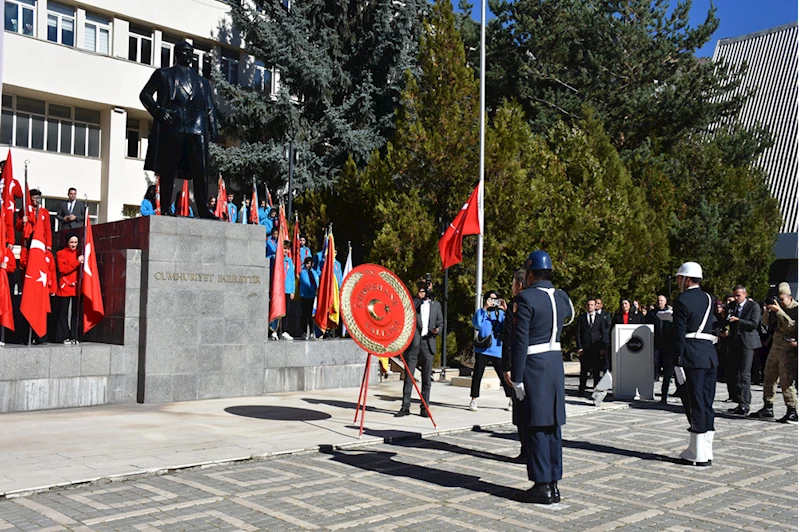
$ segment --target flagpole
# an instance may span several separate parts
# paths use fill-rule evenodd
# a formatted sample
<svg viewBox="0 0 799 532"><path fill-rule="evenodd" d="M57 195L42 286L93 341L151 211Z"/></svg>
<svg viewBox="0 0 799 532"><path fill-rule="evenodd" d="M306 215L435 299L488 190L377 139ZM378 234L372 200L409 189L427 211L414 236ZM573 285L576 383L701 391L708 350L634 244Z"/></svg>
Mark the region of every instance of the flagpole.
<svg viewBox="0 0 799 532"><path fill-rule="evenodd" d="M476 270L476 286L475 311L482 307L483 249L484 229L483 224L485 161L485 50L486 16L486 0L481 0L481 31L480 62L479 127L479 180L478 207L481 224L477 245Z"/></svg>
<svg viewBox="0 0 799 532"><path fill-rule="evenodd" d="M28 211L29 194L28 191L28 166L30 162L29 160L24 160L24 179L25 185L23 193L23 217L27 217ZM28 322L29 332L27 345L31 346L32 342L32 328ZM23 278L23 292L24 290L24 278L25 272L22 272ZM27 244L24 242L24 226L23 229L23 245Z"/></svg>

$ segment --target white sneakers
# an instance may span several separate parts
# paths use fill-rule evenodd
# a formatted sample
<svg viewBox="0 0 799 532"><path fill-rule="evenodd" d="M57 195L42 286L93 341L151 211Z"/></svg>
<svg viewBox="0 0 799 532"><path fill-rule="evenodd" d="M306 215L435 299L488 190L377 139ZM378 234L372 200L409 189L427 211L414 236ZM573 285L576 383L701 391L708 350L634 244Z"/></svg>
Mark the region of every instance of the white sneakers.
<svg viewBox="0 0 799 532"><path fill-rule="evenodd" d="M277 341L279 339L277 333L278 332L272 332L269 339Z"/></svg>
<svg viewBox="0 0 799 532"><path fill-rule="evenodd" d="M293 338L289 333L285 332L283 332L281 336L282 339L292 341L293 339Z"/></svg>
<svg viewBox="0 0 799 532"><path fill-rule="evenodd" d="M474 399L472 399L469 404L469 410L472 411L477 411L477 407L476 402Z"/></svg>

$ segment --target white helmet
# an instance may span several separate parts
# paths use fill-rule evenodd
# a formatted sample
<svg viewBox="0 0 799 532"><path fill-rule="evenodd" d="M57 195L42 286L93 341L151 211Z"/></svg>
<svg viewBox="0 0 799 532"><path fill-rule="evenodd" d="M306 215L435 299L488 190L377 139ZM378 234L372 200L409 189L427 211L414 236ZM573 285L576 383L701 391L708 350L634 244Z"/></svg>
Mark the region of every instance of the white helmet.
<svg viewBox="0 0 799 532"><path fill-rule="evenodd" d="M675 275L699 279L702 279L703 277L702 267L698 263L689 261L682 264L679 268Z"/></svg>

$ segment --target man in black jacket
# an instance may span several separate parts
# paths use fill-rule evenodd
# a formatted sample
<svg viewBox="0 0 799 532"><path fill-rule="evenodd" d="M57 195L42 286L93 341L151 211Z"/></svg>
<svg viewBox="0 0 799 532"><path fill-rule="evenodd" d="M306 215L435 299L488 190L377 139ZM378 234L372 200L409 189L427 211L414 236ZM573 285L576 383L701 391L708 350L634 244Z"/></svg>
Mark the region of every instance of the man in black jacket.
<svg viewBox="0 0 799 532"><path fill-rule="evenodd" d="M410 402L413 374L418 364L421 370L421 392L425 402L429 404L429 397L431 382L433 361L436 353L436 338L443 324L443 315L440 303L430 298L431 286L424 279L418 283L417 295L413 300L417 317L415 334L411 344L405 354L405 359L412 375L406 375L403 387L403 396L401 409L394 416L401 417L410 414ZM427 417L427 412L422 404L420 412L421 417Z"/></svg>
<svg viewBox="0 0 799 532"><path fill-rule="evenodd" d="M674 362L672 329L673 319L673 310L668 307L668 300L665 295L659 294L657 299L658 303L655 309L647 313L644 322L654 325L654 356L655 380L657 380L660 369L662 367L663 381L661 387L660 403L667 403L668 392L671 379L674 373Z"/></svg>
<svg viewBox="0 0 799 532"><path fill-rule="evenodd" d="M586 312L578 318L576 337L578 351L577 353L580 358L580 378L578 392L581 397L585 394L589 369L592 374L595 388L601 377L601 372L607 369L605 363L607 346L609 343L607 322L596 313L596 303L595 299L589 299L586 306Z"/></svg>
<svg viewBox="0 0 799 532"><path fill-rule="evenodd" d="M733 293L736 304L735 308L727 320L729 327L729 341L728 346L731 365L736 370L736 374L728 377L734 379L732 390L734 397L739 403L737 407L729 410L729 412L738 415L748 415L751 401L751 368L755 349L761 347L761 341L757 329L762 317L762 312L759 304L748 297L746 288L741 284L734 286Z"/></svg>
<svg viewBox="0 0 799 532"><path fill-rule="evenodd" d="M160 188L162 214L174 215L171 209L173 184L176 178L193 180L194 194L199 216L203 218L215 218L208 208L209 144L215 140L217 130L211 88L208 80L198 75L190 66L193 59L193 46L186 42L181 42L175 46L176 65L155 70L140 94L141 102L154 118L144 168L152 171L161 178Z"/></svg>

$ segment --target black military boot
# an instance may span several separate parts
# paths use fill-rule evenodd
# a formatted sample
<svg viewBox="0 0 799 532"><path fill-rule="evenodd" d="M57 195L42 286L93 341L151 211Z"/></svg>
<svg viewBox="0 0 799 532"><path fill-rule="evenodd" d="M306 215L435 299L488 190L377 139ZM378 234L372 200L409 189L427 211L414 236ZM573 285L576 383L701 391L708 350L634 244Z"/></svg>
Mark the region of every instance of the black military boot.
<svg viewBox="0 0 799 532"><path fill-rule="evenodd" d="M525 503L546 504L554 504L554 499L552 485L549 483L537 483L531 488L522 494L520 501Z"/></svg>
<svg viewBox="0 0 799 532"><path fill-rule="evenodd" d="M559 503L561 500L561 496L558 487L557 482L552 482L551 484L552 488L553 500L554 503Z"/></svg>
<svg viewBox="0 0 799 532"><path fill-rule="evenodd" d="M799 423L799 418L797 414L796 408L788 407L787 413L782 418L777 421L781 423L791 424L795 424Z"/></svg>
<svg viewBox="0 0 799 532"><path fill-rule="evenodd" d="M765 402L762 408L756 412L750 414L749 417L761 419L773 419L774 417L773 407L773 403Z"/></svg>

